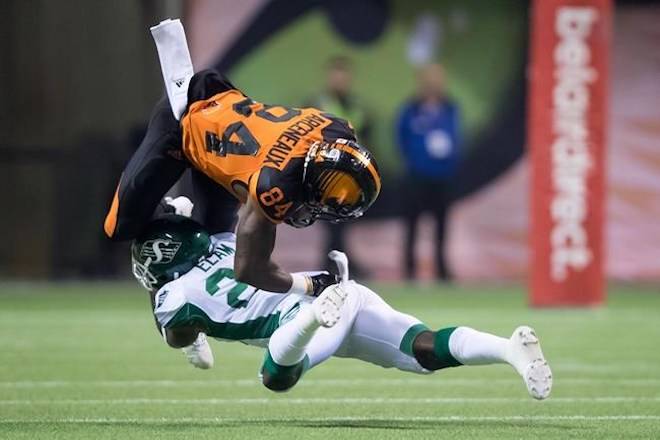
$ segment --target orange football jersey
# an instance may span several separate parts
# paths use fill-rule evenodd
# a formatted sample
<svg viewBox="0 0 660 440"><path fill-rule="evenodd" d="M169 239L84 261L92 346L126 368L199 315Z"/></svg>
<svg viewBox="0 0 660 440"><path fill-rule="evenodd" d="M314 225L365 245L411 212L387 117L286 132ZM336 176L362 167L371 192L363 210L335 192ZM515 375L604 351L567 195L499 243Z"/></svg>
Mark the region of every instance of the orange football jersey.
<svg viewBox="0 0 660 440"><path fill-rule="evenodd" d="M347 122L315 108L294 108L268 105L254 101L237 90L233 89L215 95L208 99L192 103L181 122L183 133L183 152L193 166L223 186L242 202L246 201L242 194L249 193L272 221L279 222L284 219L286 212L299 201L302 188L302 176L305 157L311 145L317 141L331 142L339 138L355 139L354 132Z"/></svg>

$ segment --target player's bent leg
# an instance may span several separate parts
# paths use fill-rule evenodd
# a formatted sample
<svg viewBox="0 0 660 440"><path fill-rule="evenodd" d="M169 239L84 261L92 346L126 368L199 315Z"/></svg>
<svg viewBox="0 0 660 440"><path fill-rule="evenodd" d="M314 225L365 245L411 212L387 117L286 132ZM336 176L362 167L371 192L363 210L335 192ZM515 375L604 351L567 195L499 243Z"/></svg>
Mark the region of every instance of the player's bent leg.
<svg viewBox="0 0 660 440"><path fill-rule="evenodd" d="M277 329L270 338L265 360L261 370L262 376L262 383L269 389L275 391L286 391L295 385L304 371L305 350L316 331L321 325L317 320L314 312L311 306L307 307L303 306L293 319Z"/></svg>
<svg viewBox="0 0 660 440"><path fill-rule="evenodd" d="M412 351L412 344L418 334L430 330L416 318L410 315L395 310L374 292L365 286L352 282L351 284L360 294L362 302L345 342L335 355L339 357L345 357L357 359L387 368L396 368L404 371L424 374L431 372L422 367L414 357Z"/></svg>
<svg viewBox="0 0 660 440"><path fill-rule="evenodd" d="M309 367L312 368L333 356L338 354L347 340L351 331L355 324L356 318L362 307L364 301L362 296L359 291L355 289L352 282L342 287L347 294L341 309L339 320L331 327L325 327L319 328L308 346L306 353L309 359Z"/></svg>
<svg viewBox="0 0 660 440"><path fill-rule="evenodd" d="M310 366L310 359L307 355L310 345L318 348L329 345L322 343L328 333L332 336L331 340L339 339L339 343L334 344L337 348L343 338L330 330L339 323L344 324L339 326L341 334L341 327L350 326L352 320L343 313L344 306L348 293L336 284L328 288L311 303L304 304L294 318L276 330L271 337L268 345L268 349L262 371L262 382L268 388L274 391L285 391L293 387L298 381L302 375ZM311 355L316 358L315 354Z"/></svg>

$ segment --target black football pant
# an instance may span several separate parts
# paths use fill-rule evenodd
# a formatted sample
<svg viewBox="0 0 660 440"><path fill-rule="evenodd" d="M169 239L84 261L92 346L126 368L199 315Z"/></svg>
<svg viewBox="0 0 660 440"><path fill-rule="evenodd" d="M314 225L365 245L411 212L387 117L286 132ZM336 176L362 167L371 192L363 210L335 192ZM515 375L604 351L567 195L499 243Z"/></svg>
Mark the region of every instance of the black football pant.
<svg viewBox="0 0 660 440"><path fill-rule="evenodd" d="M158 102L152 112L145 137L129 161L122 174L111 207L104 224L106 235L115 241L130 240L138 236L157 212L162 199L175 183L180 180L176 193L171 196L186 195L195 203L193 218L203 224L210 233L233 231L236 223L239 202L220 185L202 173L190 167L182 152L182 135L179 122L174 117L166 96ZM189 102L205 99L233 87L227 80L215 71L201 71L191 79L188 96Z"/></svg>

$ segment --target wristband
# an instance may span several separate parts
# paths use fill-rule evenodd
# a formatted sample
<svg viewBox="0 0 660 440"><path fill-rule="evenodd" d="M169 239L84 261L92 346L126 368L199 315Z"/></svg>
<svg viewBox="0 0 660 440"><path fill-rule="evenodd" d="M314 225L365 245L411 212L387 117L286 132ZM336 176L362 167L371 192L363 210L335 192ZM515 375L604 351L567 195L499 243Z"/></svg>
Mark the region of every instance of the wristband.
<svg viewBox="0 0 660 440"><path fill-rule="evenodd" d="M311 281L307 275L296 273L291 274L292 280L292 284L290 289L285 293L294 294L309 294L311 290Z"/></svg>

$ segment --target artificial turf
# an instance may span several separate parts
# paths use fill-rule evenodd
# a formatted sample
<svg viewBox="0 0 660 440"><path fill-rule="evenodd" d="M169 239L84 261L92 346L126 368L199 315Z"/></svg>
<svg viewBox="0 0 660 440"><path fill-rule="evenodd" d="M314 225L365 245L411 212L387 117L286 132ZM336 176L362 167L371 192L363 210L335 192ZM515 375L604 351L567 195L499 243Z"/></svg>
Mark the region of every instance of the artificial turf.
<svg viewBox="0 0 660 440"><path fill-rule="evenodd" d="M209 372L192 368L179 351L168 348L156 333L146 294L131 283L68 283L62 284L0 283L0 438L88 439L201 438L335 439L542 438L547 439L660 438L660 292L640 287L612 287L607 307L592 309L529 310L521 287L446 287L374 286L394 307L417 316L433 328L461 324L507 336L521 322L535 326L554 372L555 386L551 398L540 403L529 398L519 377L507 366L453 368L426 377L385 369L356 361L334 359L311 370L291 392L277 395L261 386L256 376L264 354L261 350L235 343L212 342L217 364Z"/></svg>

